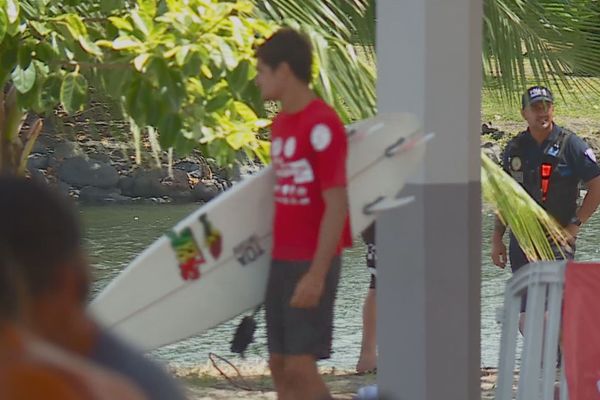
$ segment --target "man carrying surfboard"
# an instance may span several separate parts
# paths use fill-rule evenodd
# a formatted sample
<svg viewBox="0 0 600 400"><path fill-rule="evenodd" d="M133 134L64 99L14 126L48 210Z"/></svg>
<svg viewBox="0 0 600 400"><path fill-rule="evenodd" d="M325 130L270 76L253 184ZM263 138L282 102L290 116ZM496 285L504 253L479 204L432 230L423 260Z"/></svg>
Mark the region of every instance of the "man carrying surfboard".
<svg viewBox="0 0 600 400"><path fill-rule="evenodd" d="M315 95L310 88L312 65L312 46L305 36L287 27L275 33L256 51L258 72L256 81L264 100L280 102L281 108L272 125L271 136L272 141L271 154L276 177L274 192L275 206L272 259L265 303L270 368L279 399L331 399L330 394L318 371L317 360L330 358L333 326L333 310L340 270L340 252L351 245L346 180L347 141L343 124L333 109Z"/></svg>

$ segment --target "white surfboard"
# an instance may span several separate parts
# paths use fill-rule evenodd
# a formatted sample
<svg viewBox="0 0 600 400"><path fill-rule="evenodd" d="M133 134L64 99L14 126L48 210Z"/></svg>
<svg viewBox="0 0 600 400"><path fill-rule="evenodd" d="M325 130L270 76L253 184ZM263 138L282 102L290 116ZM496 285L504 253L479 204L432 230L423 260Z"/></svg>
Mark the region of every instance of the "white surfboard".
<svg viewBox="0 0 600 400"><path fill-rule="evenodd" d="M270 260L273 205L274 174L270 166L248 178L200 208L175 226L172 232L162 237L144 251L103 290L90 306L92 312L102 324L144 349L149 350L196 335L262 303L264 296ZM417 120L409 114L387 114L348 126L349 144L347 171L352 233L356 236L374 220L376 211L402 204L396 197L408 177L423 157L425 137Z"/></svg>

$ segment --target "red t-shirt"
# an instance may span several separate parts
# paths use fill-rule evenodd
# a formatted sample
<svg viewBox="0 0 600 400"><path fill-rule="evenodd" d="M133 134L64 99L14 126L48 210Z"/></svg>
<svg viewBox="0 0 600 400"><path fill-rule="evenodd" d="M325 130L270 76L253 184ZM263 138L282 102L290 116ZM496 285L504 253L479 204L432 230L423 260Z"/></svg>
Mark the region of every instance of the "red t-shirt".
<svg viewBox="0 0 600 400"><path fill-rule="evenodd" d="M301 111L293 114L281 113L274 119L272 126L272 140L271 155L277 181L274 188L275 210L272 258L280 260L313 260L317 246L321 222L325 207L321 192L336 187L345 187L347 182L346 174L347 142L344 126L334 110L323 101L318 99L311 102ZM338 255L342 249L352 244L348 218L337 251Z"/></svg>

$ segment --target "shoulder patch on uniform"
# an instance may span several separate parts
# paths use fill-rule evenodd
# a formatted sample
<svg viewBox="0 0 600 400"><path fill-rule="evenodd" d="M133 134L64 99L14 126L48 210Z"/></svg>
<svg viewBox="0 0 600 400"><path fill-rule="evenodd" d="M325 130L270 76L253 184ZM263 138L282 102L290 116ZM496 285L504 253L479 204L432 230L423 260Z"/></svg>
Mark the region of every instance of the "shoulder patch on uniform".
<svg viewBox="0 0 600 400"><path fill-rule="evenodd" d="M585 152L585 154L588 158L594 162L597 162L596 156L591 148L588 148Z"/></svg>
<svg viewBox="0 0 600 400"><path fill-rule="evenodd" d="M317 124L312 130L310 139L313 147L316 151L323 151L328 148L331 143L332 139L332 133L330 129L327 125L323 124Z"/></svg>

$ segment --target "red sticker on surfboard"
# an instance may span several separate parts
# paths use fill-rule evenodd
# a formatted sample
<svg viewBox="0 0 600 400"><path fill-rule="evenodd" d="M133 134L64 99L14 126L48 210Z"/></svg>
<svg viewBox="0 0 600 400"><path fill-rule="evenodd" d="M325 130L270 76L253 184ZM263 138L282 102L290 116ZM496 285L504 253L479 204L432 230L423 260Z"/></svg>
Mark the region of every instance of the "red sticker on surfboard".
<svg viewBox="0 0 600 400"><path fill-rule="evenodd" d="M200 271L200 266L206 262L205 258L193 237L192 231L188 228L185 228L179 235L174 232L167 233L172 247L175 252L179 266L181 277L186 281L199 279L201 274Z"/></svg>
<svg viewBox="0 0 600 400"><path fill-rule="evenodd" d="M204 230L205 240L205 244L209 250L212 256L215 260L219 258L222 252L222 236L220 231L214 227L214 226L208 219L206 214L202 214L199 218Z"/></svg>

